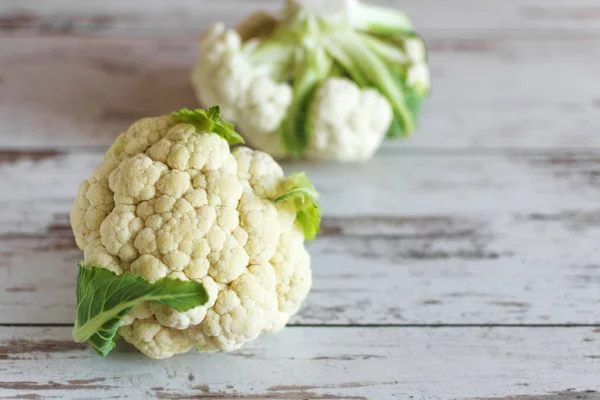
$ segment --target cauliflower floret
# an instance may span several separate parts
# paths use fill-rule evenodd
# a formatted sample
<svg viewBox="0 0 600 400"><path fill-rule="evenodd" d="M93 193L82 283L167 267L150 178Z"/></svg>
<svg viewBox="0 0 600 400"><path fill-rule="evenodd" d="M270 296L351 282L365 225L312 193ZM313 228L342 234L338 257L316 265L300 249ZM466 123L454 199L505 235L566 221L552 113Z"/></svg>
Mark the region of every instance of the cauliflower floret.
<svg viewBox="0 0 600 400"><path fill-rule="evenodd" d="M276 287L278 295L278 315L269 331L276 332L285 326L287 322L287 314L295 314L299 309L303 301L306 297L312 284L312 280L310 270L310 255L302 244L301 237L301 233L296 230L289 230L281 236L276 253L270 261L274 268L276 276Z"/></svg>
<svg viewBox="0 0 600 400"><path fill-rule="evenodd" d="M130 324L120 328L119 333L128 342L132 344L143 353L150 357L157 359L161 359L168 358L176 354L184 353L188 351L194 346L194 342L185 335L184 331L166 327L160 324L156 319L151 317L146 319L137 319Z"/></svg>
<svg viewBox="0 0 600 400"><path fill-rule="evenodd" d="M317 91L310 110L310 119L312 123L308 156L313 158L328 159L343 161L364 161L372 157L380 145L392 120L392 110L386 99L373 89L366 89L362 90L350 80L342 78L331 78L324 82Z"/></svg>
<svg viewBox="0 0 600 400"><path fill-rule="evenodd" d="M284 185L285 178L282 169L269 155L243 147L231 151L227 142L217 134L197 131L193 125L175 122L167 117L140 120L119 136L107 154L104 163L96 169L90 178L81 184L71 214L71 221L77 244L84 252L85 263L109 269L118 274L129 272L153 282L165 277L201 282L208 293L208 303L181 313L160 303L142 303L121 320L119 334L149 357L166 358L196 347L206 351L229 351L237 349L263 332L275 332L282 328L299 307L310 286L310 260L304 246L304 237L301 227L294 222L294 208L286 203L272 203Z"/></svg>
<svg viewBox="0 0 600 400"><path fill-rule="evenodd" d="M243 52L241 39L238 33L232 29L226 30L224 24L218 23L211 26L200 40L198 48L198 60L191 76L200 104L218 104L223 106L223 117L236 124L243 122L243 132L252 144L275 157L281 157L286 154L278 139L278 127L285 116L292 99L292 89L289 85L276 82L253 67Z"/></svg>
<svg viewBox="0 0 600 400"><path fill-rule="evenodd" d="M427 64L427 54L425 45L421 39L410 39L405 42L405 49L407 54L411 61L412 65L408 71L406 84L411 87L414 86L424 93L427 93L431 84L429 68Z"/></svg>
<svg viewBox="0 0 600 400"><path fill-rule="evenodd" d="M274 320L277 316L278 299L272 295L276 290L276 278L274 269L272 265L265 263L252 265L227 288L220 292L215 304L207 313L204 323L186 331L188 337L198 344L203 351L213 351L217 350L232 351L238 349L246 342L254 339L262 332L269 332Z"/></svg>

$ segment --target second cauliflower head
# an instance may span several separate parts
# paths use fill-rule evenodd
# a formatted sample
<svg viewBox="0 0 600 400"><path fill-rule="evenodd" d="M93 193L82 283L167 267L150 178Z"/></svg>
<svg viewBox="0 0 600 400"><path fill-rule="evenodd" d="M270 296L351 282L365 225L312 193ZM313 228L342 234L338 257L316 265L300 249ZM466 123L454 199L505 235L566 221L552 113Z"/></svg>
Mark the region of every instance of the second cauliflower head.
<svg viewBox="0 0 600 400"><path fill-rule="evenodd" d="M178 280L201 282L208 295L208 302L182 313L157 302L143 302L121 320L118 333L145 354L154 358L164 358L196 348L202 351L233 351L262 333L278 332L299 309L311 286L310 257L304 245L305 237L310 239L317 233L306 230L306 216L321 217L317 204L308 205L301 197L287 201L278 201L281 195L297 189L298 181L308 181L304 175L285 176L280 166L266 153L239 146L231 151L227 136L236 133L224 128L219 118L197 118L194 111L187 110L168 116L140 119L119 136L103 161L81 185L70 217L77 244L84 252L85 264L103 267L119 275L125 273L138 275L151 283L166 277ZM235 136L229 136L229 143L237 141Z"/></svg>
<svg viewBox="0 0 600 400"><path fill-rule="evenodd" d="M423 99L428 95L430 84L425 45L403 13L390 9L364 4L356 0L346 0L343 8L326 13L316 12L307 6L310 2L290 0L280 15L276 16L261 12L250 16L235 29L227 29L221 22L214 25L201 37L198 49L198 60L191 76L200 103L223 105L225 117L238 125L250 144L279 158L288 156L313 158L346 162L364 162L374 155L385 137L405 136L415 129Z"/></svg>

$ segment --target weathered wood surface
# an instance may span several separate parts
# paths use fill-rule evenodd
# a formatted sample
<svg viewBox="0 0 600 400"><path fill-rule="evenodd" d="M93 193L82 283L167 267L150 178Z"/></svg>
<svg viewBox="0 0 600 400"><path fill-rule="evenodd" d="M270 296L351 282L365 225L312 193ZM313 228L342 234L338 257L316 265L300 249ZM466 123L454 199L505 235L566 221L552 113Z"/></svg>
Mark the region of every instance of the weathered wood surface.
<svg viewBox="0 0 600 400"><path fill-rule="evenodd" d="M133 398L181 399L200 398L225 399L459 399L520 395L549 395L561 393L560 399L598 399L598 369L600 365L600 334L597 328L294 328L287 329L275 336L263 336L237 353L205 355L192 353L159 362L149 362L139 354L118 349L102 360L86 346L73 343L70 338L70 328L11 328L0 328L0 393L8 399L12 395L30 396L21 398L46 398L52 396L103 399L128 397Z"/></svg>
<svg viewBox="0 0 600 400"><path fill-rule="evenodd" d="M314 289L305 307L291 322L298 324L431 324L600 323L598 283L600 279L597 251L600 232L600 209L597 202L600 186L600 154L535 156L515 155L408 154L389 150L368 164L349 170L345 165L287 165L288 171L306 169L322 193L325 218L322 237L309 245L313 255ZM78 185L101 160L101 153L86 152L77 154L37 155L9 153L0 169L0 186L12 189L0 193L0 323L67 323L73 321L75 264L82 254L74 245L67 215ZM31 190L44 195L35 200Z"/></svg>
<svg viewBox="0 0 600 400"><path fill-rule="evenodd" d="M139 117L165 114L183 106L194 107L197 103L189 83L189 71L195 60L195 34L97 37L50 35L42 37L0 37L0 117L2 124L0 142L3 148L70 148L80 146L108 146L118 133ZM596 66L600 64L600 37L583 40L534 40L519 37L505 40L480 39L464 41L447 38L431 39L429 43L434 89L425 109L421 129L407 140L388 141L386 146L409 148L502 148L565 149L600 148L597 119L600 108L600 86Z"/></svg>
<svg viewBox="0 0 600 400"><path fill-rule="evenodd" d="M585 213L598 209L598 194L600 190L600 151L538 155L523 153L479 151L479 154L445 151L417 152L388 149L384 151L367 164L355 165L298 162L282 164L287 173L303 170L309 174L322 194L321 202L326 217L370 216L420 216L435 215L478 216L489 220L512 215L535 219L536 214L560 216L563 212L567 221L571 210L575 220L585 217ZM52 224L67 225L67 216L79 185L103 159L103 152L87 151L73 153L8 151L0 153L0 187L11 189L0 191L0 233L44 233ZM370 232L385 235L386 231Z"/></svg>
<svg viewBox="0 0 600 400"><path fill-rule="evenodd" d="M420 131L408 140L389 142L371 163L359 166L287 164L287 171L306 169L321 191L325 215L323 235L309 246L313 255L314 287L303 309L279 336L263 337L237 353L199 356L191 354L155 364L124 348L105 359L96 358L87 347L70 342L70 327L23 327L19 324L71 324L74 308L75 262L82 254L74 245L67 216L77 185L102 158L101 151L135 119L197 104L187 78L195 56L195 38L216 18L232 23L256 8L276 9L280 1L132 0L79 1L3 0L0 4L0 348L0 398L212 398L285 399L492 398L529 400L598 399L599 336L600 140L598 118L600 107L600 6L597 0L383 0L378 3L397 4L409 13L429 44L434 85Z"/></svg>
<svg viewBox="0 0 600 400"><path fill-rule="evenodd" d="M36 0L3 0L0 4L0 35L29 34L87 34L91 35L112 34L144 34L188 32L197 33L205 25L215 20L223 20L229 23L234 23L244 16L258 9L279 10L283 0L222 0L217 3L209 0L173 0L166 2L159 0L129 0L125 2L118 0L107 0L99 2L83 2L76 0L46 1ZM405 11L424 34L429 37L453 37L478 39L484 36L495 38L530 36L534 37L547 36L556 37L563 34L585 37L599 34L600 9L596 0L515 0L507 1L485 0L454 0L450 2L443 0L373 0L374 3L396 7Z"/></svg>

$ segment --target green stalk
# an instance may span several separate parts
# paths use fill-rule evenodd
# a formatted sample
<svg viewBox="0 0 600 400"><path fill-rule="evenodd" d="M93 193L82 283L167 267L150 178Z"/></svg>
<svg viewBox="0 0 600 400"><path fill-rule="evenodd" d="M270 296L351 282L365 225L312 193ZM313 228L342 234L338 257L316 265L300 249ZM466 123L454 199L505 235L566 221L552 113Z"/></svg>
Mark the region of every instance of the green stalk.
<svg viewBox="0 0 600 400"><path fill-rule="evenodd" d="M320 80L313 70L307 69L301 76L296 78L293 89L293 99L288 109L288 113L280 128L280 135L283 146L287 153L295 157L300 157L304 152L308 145L308 111L309 105L318 84Z"/></svg>
<svg viewBox="0 0 600 400"><path fill-rule="evenodd" d="M331 45L335 46L345 53L348 58L354 60L354 64L360 69L363 75L369 77L372 85L376 88L387 98L404 129L404 135L406 135L415 129L415 122L412 117L410 111L407 107L401 87L397 84L388 67L382 60L365 45L360 35L351 30L347 30L342 33L334 34L328 37L331 41Z"/></svg>
<svg viewBox="0 0 600 400"><path fill-rule="evenodd" d="M346 8L346 17L352 27L358 30L376 34L391 35L412 32L413 28L410 19L404 13L385 7L362 3L358 0L348 0Z"/></svg>
<svg viewBox="0 0 600 400"><path fill-rule="evenodd" d="M365 44L375 53L380 57L390 62L395 63L405 63L409 61L407 54L396 45L390 43L385 40L372 35L363 33L359 33Z"/></svg>
<svg viewBox="0 0 600 400"><path fill-rule="evenodd" d="M332 61L325 51L320 41L320 34L316 19L308 17L301 21L300 31L307 37L311 38L311 41L302 41L302 54L299 67L295 74L295 79L293 83L293 98L286 117L280 127L280 135L283 146L287 153L296 157L301 156L307 148L310 130L308 112L315 92L319 84L328 76L332 66Z"/></svg>
<svg viewBox="0 0 600 400"><path fill-rule="evenodd" d="M326 41L325 46L326 50L329 54L342 68L345 72L359 87L364 88L369 86L367 79L351 57L348 57L338 46L332 45L331 41Z"/></svg>
<svg viewBox="0 0 600 400"><path fill-rule="evenodd" d="M284 81L290 77L289 71L293 61L293 47L287 43L279 42L271 40L267 40L257 45L253 48L246 49L249 53L248 59L258 70L263 72L277 81Z"/></svg>

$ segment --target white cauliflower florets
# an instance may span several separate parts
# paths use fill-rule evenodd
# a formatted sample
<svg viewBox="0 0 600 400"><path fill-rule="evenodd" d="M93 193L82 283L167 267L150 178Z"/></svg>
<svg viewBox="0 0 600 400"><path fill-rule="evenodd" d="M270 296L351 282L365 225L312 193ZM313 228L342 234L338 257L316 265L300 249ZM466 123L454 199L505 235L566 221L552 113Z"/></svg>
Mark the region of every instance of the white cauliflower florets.
<svg viewBox="0 0 600 400"><path fill-rule="evenodd" d="M310 143L308 153L311 157L324 159L364 161L372 157L379 147L393 117L392 110L386 99L373 89L362 90L350 80L342 78L331 78L323 83L317 91L313 102L310 108L310 119L312 123L312 133L309 137Z"/></svg>
<svg viewBox="0 0 600 400"><path fill-rule="evenodd" d="M201 103L223 105L223 115L238 126L251 145L278 158L284 157L286 153L280 139L279 127L285 118L292 99L292 87L286 83L278 83L251 65L242 49L240 35L233 29L226 30L222 22L212 26L200 40L198 60L192 74L192 82ZM311 104L309 118L310 131L309 138L311 144L305 153L305 157L352 162L370 159L382 143L392 118L392 110L386 99L374 89L361 89L351 80L343 78L328 78L320 85Z"/></svg>
<svg viewBox="0 0 600 400"><path fill-rule="evenodd" d="M416 39L410 39L405 42L405 50L413 65L409 68L407 76L407 86L414 86L418 87L420 91L427 92L431 84L430 79L430 72L427 63L427 54L425 46L422 40L414 38Z"/></svg>
<svg viewBox="0 0 600 400"><path fill-rule="evenodd" d="M226 29L223 23L216 23L199 40L197 62L192 72L191 79L199 101L204 104L218 104L224 107L225 114L244 135L251 145L278 158L287 156L323 159L344 162L362 162L372 157L386 137L403 137L416 129L422 102L429 92L430 81L425 44L414 32L406 15L396 10L364 4L357 0L319 7L294 0L289 0L279 16L259 12L242 21L236 29Z"/></svg>
<svg viewBox="0 0 600 400"><path fill-rule="evenodd" d="M275 157L281 157L286 154L279 140L277 130L292 100L292 88L287 84L279 84L253 67L242 50L241 38L236 30L232 29L227 30L224 24L218 23L211 26L201 39L198 48L199 56L198 61L192 73L192 81L201 104L217 104L223 107L223 117L235 124L242 122L243 132L251 144Z"/></svg>
<svg viewBox="0 0 600 400"><path fill-rule="evenodd" d="M287 203L272 203L284 183L284 174L279 165L267 154L242 147L231 151L226 140L213 133L198 133L193 125L173 122L169 117L141 119L123 133L108 153L105 160L80 187L71 214L71 221L77 244L84 252L85 263L110 269L118 274L130 272L153 282L164 277L201 282L208 293L208 303L183 313L157 303L143 303L122 319L119 334L143 352L152 358L166 358L196 347L203 351L229 351L237 349L263 332L277 332L297 312L311 285L310 258L304 246L304 235L295 220L295 210Z"/></svg>

